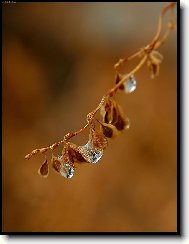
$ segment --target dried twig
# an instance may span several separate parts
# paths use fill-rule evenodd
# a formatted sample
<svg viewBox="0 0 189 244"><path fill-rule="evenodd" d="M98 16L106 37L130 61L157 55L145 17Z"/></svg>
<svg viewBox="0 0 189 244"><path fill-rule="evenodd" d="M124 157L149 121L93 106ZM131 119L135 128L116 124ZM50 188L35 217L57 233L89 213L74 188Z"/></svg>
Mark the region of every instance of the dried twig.
<svg viewBox="0 0 189 244"><path fill-rule="evenodd" d="M151 42L132 55L128 57L120 59L114 66L116 74L116 83L102 98L98 106L86 116L86 125L78 131L71 133L70 132L64 136L64 139L47 147L33 150L33 151L25 156L25 159L29 159L38 153L44 154L48 151L52 151L63 143L64 145L62 156L56 157L53 154L51 161L54 169L67 178L71 178L73 175L75 167L75 163L95 163L100 159L107 144L107 138L111 138L117 132L129 127L128 118L125 118L120 106L118 105L113 97L119 89L129 93L133 91L136 87L136 83L134 75L146 62L151 74L151 78L155 78L159 73L160 65L163 59L163 57L157 50L164 44L170 33L175 28L174 13L174 8L176 3L172 2L165 7L160 14L158 24L157 31ZM89 127L90 129L89 142L83 146L77 146L74 144L69 142L69 140L82 132ZM137 66L130 72L126 75L122 75L118 70L120 66L130 61L135 58L139 58L140 60ZM45 163L43 163L38 173L42 172L41 175L46 177L48 174L48 163L45 157ZM169 20L165 31L163 37L161 37L163 25L163 17L169 11ZM95 119L95 115L100 110L103 117L103 123ZM97 122L100 127L100 132L96 128L95 122Z"/></svg>

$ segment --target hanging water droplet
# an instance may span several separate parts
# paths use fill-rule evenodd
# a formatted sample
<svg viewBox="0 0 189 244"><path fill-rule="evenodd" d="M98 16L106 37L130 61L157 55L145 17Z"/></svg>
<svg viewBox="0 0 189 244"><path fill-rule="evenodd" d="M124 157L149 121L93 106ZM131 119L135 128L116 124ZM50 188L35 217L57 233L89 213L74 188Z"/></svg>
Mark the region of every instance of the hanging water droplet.
<svg viewBox="0 0 189 244"><path fill-rule="evenodd" d="M97 163L101 158L103 154L103 150L101 149L99 149L92 147L90 142L89 141L86 145L79 147L79 150L84 158L90 163Z"/></svg>
<svg viewBox="0 0 189 244"><path fill-rule="evenodd" d="M133 93L131 92L135 91L137 83L135 78L133 74L132 76L130 76L128 80L127 80L123 83L124 87L125 94L126 93Z"/></svg>
<svg viewBox="0 0 189 244"><path fill-rule="evenodd" d="M70 165L68 163L64 163L61 168L60 170L60 174L66 178L72 178L74 173L74 168Z"/></svg>

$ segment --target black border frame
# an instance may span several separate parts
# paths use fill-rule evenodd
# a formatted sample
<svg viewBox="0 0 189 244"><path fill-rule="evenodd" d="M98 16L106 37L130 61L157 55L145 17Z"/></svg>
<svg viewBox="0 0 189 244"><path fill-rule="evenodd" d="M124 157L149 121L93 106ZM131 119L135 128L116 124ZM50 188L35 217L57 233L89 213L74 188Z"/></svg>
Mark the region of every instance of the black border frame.
<svg viewBox="0 0 189 244"><path fill-rule="evenodd" d="M183 102L182 92L183 88L183 78L180 72L180 64L183 68L182 61L180 56L183 51L180 47L180 39L181 37L180 28L183 34L182 28L184 23L183 18L184 12L180 5L180 1L173 1L177 3L177 183L176 187L177 187L177 232L6 232L2 231L3 227L2 218L1 219L1 230L0 235L8 235L9 238L28 238L26 237L34 238L55 237L64 237L62 238L70 237L74 238L87 237L95 235L95 238L110 237L117 237L130 236L137 237L141 236L142 237L146 236L148 238L155 236L159 238L182 237L183 235L183 231L181 223L184 223L182 218L183 214L180 207L184 205L181 201L182 195L181 183L182 173L182 166L183 160L182 155L180 152L181 146L181 142L183 138L183 134L182 127L180 127L180 119L182 114ZM3 182L2 181L1 194L2 198L3 186ZM1 208L1 216L3 216L3 208ZM3 172L3 164L1 167L1 172ZM17 3L26 1L16 1ZM167 2L165 1L158 1L161 2ZM49 0L44 2L50 2ZM58 2L63 2L61 1L55 1Z"/></svg>

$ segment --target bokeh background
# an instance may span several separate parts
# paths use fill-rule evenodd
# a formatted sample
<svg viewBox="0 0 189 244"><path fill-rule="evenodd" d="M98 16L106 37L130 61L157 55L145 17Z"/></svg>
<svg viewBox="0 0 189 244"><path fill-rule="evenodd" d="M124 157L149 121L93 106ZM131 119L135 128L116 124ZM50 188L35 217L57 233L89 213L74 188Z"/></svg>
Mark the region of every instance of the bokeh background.
<svg viewBox="0 0 189 244"><path fill-rule="evenodd" d="M51 170L48 179L43 179L36 173L43 160L43 156L39 155L28 161L24 160L24 155L36 148L46 146L62 139L65 134L80 129L85 123L85 115L96 107L102 96L114 84L114 76L113 65L122 57L130 55L148 43L156 32L159 13L166 3L19 3L3 5L3 166L3 231L10 232L90 232L96 231L103 232L137 232L154 232L176 231L176 82L176 30L172 34L160 51L165 56L159 77L152 81L146 66L136 74L138 85L135 93L128 95L120 94L116 97L131 121L131 128L109 143L109 147L105 152L101 161L97 164L88 164L79 166L72 180L67 180ZM71 140L79 145L85 144L88 136L86 132ZM128 72L130 67L125 65L124 72ZM61 148L55 152L61 153Z"/></svg>

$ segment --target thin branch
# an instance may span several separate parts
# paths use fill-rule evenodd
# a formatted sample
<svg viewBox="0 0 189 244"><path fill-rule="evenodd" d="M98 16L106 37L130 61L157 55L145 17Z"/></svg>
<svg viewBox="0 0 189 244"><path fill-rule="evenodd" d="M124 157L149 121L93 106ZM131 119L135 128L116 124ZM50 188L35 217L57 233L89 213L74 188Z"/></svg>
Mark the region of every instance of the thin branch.
<svg viewBox="0 0 189 244"><path fill-rule="evenodd" d="M165 42L169 35L172 29L174 29L174 14L173 9L177 3L173 2L167 5L162 11L159 16L157 31L154 37L150 43L143 48L138 51L130 56L126 58L120 59L114 66L115 71L119 74L118 69L122 64L127 62L137 57L141 59L137 66L129 73L125 76L113 87L103 96L100 102L96 108L86 116L86 120L87 122L84 127L79 130L75 132L66 134L64 137L64 139L51 145L47 147L33 150L33 151L25 156L25 159L30 159L30 158L38 153L45 153L49 150L53 151L56 148L60 145L64 143L67 143L70 139L84 131L87 128L92 125L94 118L96 114L100 109L103 105L106 100L106 98L115 95L115 94L122 84L139 70L141 69L148 59L149 56L152 51L158 49ZM170 13L169 20L166 32L165 32L163 37L160 40L161 31L162 33L163 23L163 19L164 15L170 10Z"/></svg>

